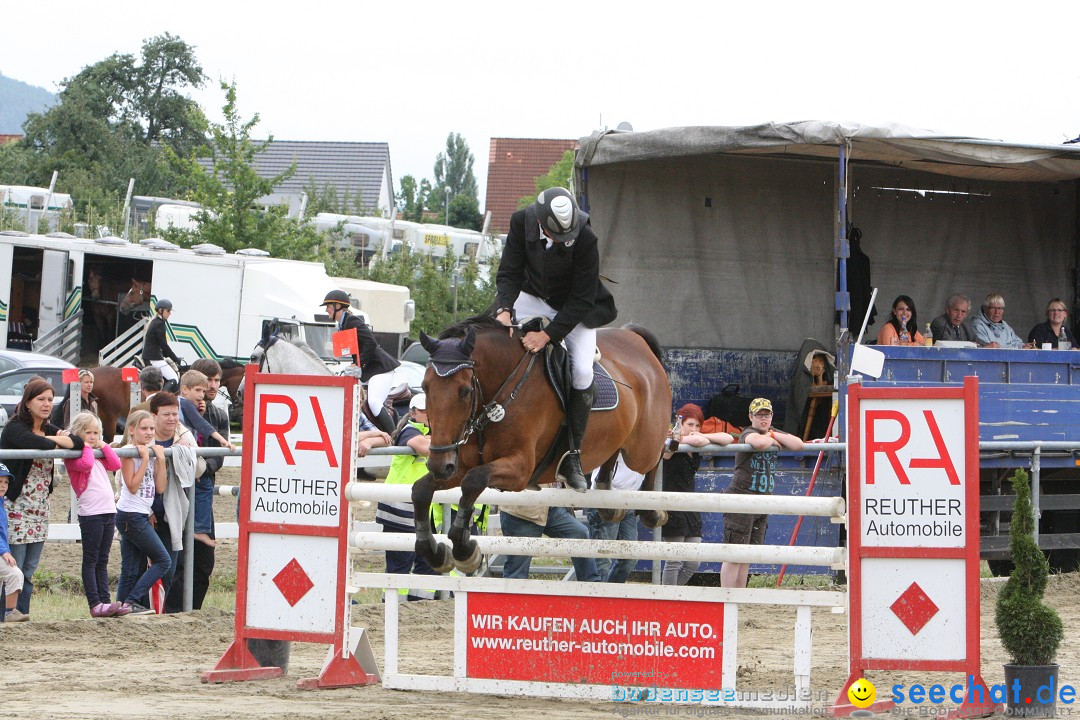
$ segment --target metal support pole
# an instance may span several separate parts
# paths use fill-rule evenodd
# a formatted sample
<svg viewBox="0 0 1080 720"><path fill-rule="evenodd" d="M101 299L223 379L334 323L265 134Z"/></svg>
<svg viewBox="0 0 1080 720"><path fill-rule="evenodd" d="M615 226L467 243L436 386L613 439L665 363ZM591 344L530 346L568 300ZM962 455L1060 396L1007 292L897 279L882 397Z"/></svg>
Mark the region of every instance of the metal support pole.
<svg viewBox="0 0 1080 720"><path fill-rule="evenodd" d="M185 522L183 552L184 553L183 604L183 612L190 612L193 608L194 547L195 495L195 482L186 491L189 507Z"/></svg>
<svg viewBox="0 0 1080 720"><path fill-rule="evenodd" d="M662 583L662 569L661 560L655 559L651 561L651 584L658 585ZM663 490L663 460L662 458L657 468L654 484L654 491L659 492ZM652 532L654 542L662 542L662 527L655 527Z"/></svg>
<svg viewBox="0 0 1080 720"><path fill-rule="evenodd" d="M1032 486L1031 490L1034 519L1033 527L1032 531L1034 540L1037 548L1039 543L1039 524L1041 517L1040 503L1041 483L1041 444L1036 442L1031 461L1031 482Z"/></svg>

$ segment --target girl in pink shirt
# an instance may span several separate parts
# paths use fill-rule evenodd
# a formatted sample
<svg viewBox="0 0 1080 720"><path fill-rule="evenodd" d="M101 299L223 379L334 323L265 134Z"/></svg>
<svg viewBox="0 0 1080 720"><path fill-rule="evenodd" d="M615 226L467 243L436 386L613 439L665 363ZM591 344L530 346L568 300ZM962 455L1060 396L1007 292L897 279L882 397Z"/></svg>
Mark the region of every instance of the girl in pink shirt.
<svg viewBox="0 0 1080 720"><path fill-rule="evenodd" d="M114 536L116 507L113 487L107 472L119 470L122 464L113 449L101 440L102 428L99 418L91 412L80 412L68 428L71 435L82 438L85 444L81 458L64 460L72 487L78 500L78 516L82 541L82 581L92 617L110 617L116 613L121 603L110 603L107 571L110 552ZM103 460L94 457L94 450L102 450Z"/></svg>

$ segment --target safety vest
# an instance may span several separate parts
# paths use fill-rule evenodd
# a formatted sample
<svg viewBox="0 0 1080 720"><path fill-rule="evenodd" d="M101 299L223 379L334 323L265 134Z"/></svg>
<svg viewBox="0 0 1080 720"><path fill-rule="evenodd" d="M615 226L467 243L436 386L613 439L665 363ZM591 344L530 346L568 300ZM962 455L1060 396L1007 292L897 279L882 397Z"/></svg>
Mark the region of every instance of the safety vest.
<svg viewBox="0 0 1080 720"><path fill-rule="evenodd" d="M385 484L413 484L427 473L427 457L415 455L395 455L392 460ZM419 431L422 435L426 436L430 434L430 429L421 423L410 421L406 423Z"/></svg>
<svg viewBox="0 0 1080 720"><path fill-rule="evenodd" d="M384 484L413 484L427 473L426 457L410 455L395 455L392 460L390 470ZM411 532L414 527L414 515L413 504L407 501L393 502L378 502L376 510L376 521L402 532ZM408 424L426 436L431 432L428 427L410 420Z"/></svg>

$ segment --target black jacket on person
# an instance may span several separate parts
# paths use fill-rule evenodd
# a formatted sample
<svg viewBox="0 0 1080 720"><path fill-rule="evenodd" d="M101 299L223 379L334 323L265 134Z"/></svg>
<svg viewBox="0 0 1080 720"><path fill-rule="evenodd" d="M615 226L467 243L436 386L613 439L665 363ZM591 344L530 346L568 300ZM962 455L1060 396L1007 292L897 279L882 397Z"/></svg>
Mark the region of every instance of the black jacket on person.
<svg viewBox="0 0 1080 720"><path fill-rule="evenodd" d="M547 238L542 235L534 208L530 206L514 213L497 274L497 308L512 308L521 291L542 299L558 312L545 331L553 342L559 342L580 323L590 328L600 327L613 321L618 316L613 297L600 281L599 268L598 239L586 220L575 242L568 247L560 242L547 249Z"/></svg>
<svg viewBox="0 0 1080 720"><path fill-rule="evenodd" d="M159 315L153 318L148 325L144 339L142 354L143 360L148 363L163 360L167 357L173 360L178 366L182 363L181 359L176 355L169 345L167 337L167 322Z"/></svg>
<svg viewBox="0 0 1080 720"><path fill-rule="evenodd" d="M0 449L58 450L55 442L33 432L32 428L16 416L11 418L0 433ZM21 493L27 477L34 461L33 459L9 459L5 463L14 476L9 479L8 489L5 496L14 503ZM47 421L42 428L47 436L56 436L61 429ZM82 438L72 435L73 449L82 451L84 444ZM50 481L50 493L52 490L52 481Z"/></svg>
<svg viewBox="0 0 1080 720"><path fill-rule="evenodd" d="M344 318L339 325L342 330L355 329L359 346L359 357L353 354L353 360L361 369L361 380L366 383L371 377L393 371L401 363L380 347L370 327L358 316L346 311Z"/></svg>

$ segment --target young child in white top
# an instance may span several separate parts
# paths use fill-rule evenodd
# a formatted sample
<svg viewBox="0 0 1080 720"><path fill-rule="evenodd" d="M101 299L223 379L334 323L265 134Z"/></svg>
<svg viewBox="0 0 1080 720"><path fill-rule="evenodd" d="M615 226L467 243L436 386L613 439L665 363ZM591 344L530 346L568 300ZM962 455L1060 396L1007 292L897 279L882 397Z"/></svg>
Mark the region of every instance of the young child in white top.
<svg viewBox="0 0 1080 720"><path fill-rule="evenodd" d="M121 573L116 597L122 601L116 615L143 614L153 612L141 604L147 597L151 586L171 569L171 557L150 523L155 492L164 492L168 483L163 446L154 444L155 420L149 412L138 410L129 415L125 435L126 447L135 447L138 452L138 458L121 458L122 486L116 514L116 525L121 537ZM152 563L145 571L140 573L145 559Z"/></svg>

